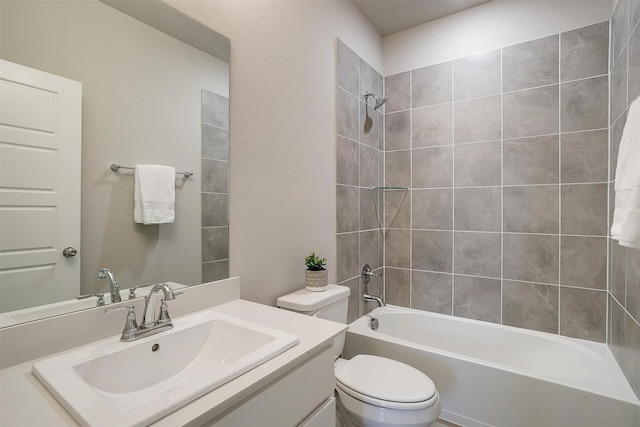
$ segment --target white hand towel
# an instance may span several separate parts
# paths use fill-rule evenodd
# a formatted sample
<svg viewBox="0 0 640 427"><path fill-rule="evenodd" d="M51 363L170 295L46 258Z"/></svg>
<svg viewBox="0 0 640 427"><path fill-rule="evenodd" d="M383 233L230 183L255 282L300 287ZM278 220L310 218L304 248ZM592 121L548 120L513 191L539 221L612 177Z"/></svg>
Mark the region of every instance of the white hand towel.
<svg viewBox="0 0 640 427"><path fill-rule="evenodd" d="M634 101L629 109L627 119L620 144L615 179L615 206L614 217L611 232L611 237L619 241L620 245L635 248L640 248L640 103L639 98Z"/></svg>
<svg viewBox="0 0 640 427"><path fill-rule="evenodd" d="M168 223L173 223L175 218L175 167L155 165L136 165L134 175L134 221L146 225Z"/></svg>

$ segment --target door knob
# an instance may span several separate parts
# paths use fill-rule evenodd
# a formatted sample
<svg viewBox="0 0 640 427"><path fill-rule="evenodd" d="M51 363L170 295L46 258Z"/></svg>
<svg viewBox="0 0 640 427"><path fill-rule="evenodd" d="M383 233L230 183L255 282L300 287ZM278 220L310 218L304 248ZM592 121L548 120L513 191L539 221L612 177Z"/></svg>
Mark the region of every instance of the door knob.
<svg viewBox="0 0 640 427"><path fill-rule="evenodd" d="M62 252L65 257L73 257L77 254L77 250L75 248L71 247L64 248Z"/></svg>

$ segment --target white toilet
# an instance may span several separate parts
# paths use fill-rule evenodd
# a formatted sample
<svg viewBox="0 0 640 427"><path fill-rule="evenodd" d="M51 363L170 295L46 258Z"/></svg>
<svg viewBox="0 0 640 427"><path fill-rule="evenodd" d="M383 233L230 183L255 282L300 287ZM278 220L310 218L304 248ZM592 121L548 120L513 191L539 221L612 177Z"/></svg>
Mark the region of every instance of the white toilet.
<svg viewBox="0 0 640 427"><path fill-rule="evenodd" d="M334 341L336 389L338 395L337 418L346 426L381 427L395 426L408 427L427 427L437 420L441 411L440 398L435 386L429 377L416 369L398 361L371 355L358 355L348 361L340 358L344 345L346 334L341 334ZM304 289L279 297L276 304L281 308L346 324L350 289L344 286L330 285L325 292L310 292Z"/></svg>

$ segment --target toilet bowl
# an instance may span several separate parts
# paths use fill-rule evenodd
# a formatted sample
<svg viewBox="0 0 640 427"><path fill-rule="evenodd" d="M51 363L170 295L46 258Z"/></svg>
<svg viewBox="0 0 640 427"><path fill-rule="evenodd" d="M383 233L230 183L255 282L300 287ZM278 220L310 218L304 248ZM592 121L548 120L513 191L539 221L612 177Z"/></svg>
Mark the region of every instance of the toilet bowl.
<svg viewBox="0 0 640 427"><path fill-rule="evenodd" d="M440 399L436 387L429 377L418 370L403 363L387 358L370 355L358 355L349 360L340 358L344 346L345 334L341 334L334 341L337 408L336 418L339 426L350 427L427 427L437 420L441 411ZM325 292L310 292L304 289L279 297L276 304L281 308L346 324L350 288L330 284Z"/></svg>
<svg viewBox="0 0 640 427"><path fill-rule="evenodd" d="M349 360L337 359L335 365L336 387L339 402L338 409L346 427L354 426L373 427L399 426L406 427L427 427L437 420L441 411L439 395L431 379L416 369L397 361L372 355L358 355Z"/></svg>

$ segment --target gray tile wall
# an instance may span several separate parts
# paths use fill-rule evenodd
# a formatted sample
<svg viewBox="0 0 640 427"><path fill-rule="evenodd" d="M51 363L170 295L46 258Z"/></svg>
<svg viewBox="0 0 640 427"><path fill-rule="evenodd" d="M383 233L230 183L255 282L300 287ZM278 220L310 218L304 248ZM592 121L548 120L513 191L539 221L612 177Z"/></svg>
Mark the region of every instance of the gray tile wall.
<svg viewBox="0 0 640 427"><path fill-rule="evenodd" d="M385 192L385 294L388 302L410 307L602 342L606 341L607 283L608 124L609 85L608 74L609 22L599 24L460 59L386 77L385 176L385 185L408 186L409 192Z"/></svg>
<svg viewBox="0 0 640 427"><path fill-rule="evenodd" d="M229 235L228 212L229 182L228 184L229 168L229 99L209 91L202 90L202 116L201 120L202 136L202 177L201 181L202 201L202 281L207 282L229 278Z"/></svg>
<svg viewBox="0 0 640 427"><path fill-rule="evenodd" d="M364 94L370 91L381 97L383 93L383 77L341 41L336 39L336 155L337 265L329 268L336 268L337 283L351 288L348 317L349 323L374 307L362 302L362 295L365 291L375 294L382 294L382 278L373 279L365 286L360 279L360 268L367 262L375 272L381 273L383 268L383 238L382 229L384 210L381 193L371 188L382 185L384 168L384 113L373 110L373 100L369 99L369 107L364 103ZM388 140L388 144L402 146L409 135L401 135L401 129L405 129L409 117L397 116L390 120L391 126L398 129L396 141ZM409 82L398 81L394 83L400 88ZM398 294L395 298L403 301L409 298ZM398 174L404 173L399 169Z"/></svg>
<svg viewBox="0 0 640 427"><path fill-rule="evenodd" d="M608 329L608 343L615 357L636 394L640 397L640 250L622 247L615 241L609 238L609 263L608 314L609 318ZM625 123L628 106L640 93L640 5L640 1L619 0L611 20L611 38L610 61L611 67L610 122L610 179L609 216L611 221L613 215L614 201L613 191L615 180L615 169L619 144Z"/></svg>

